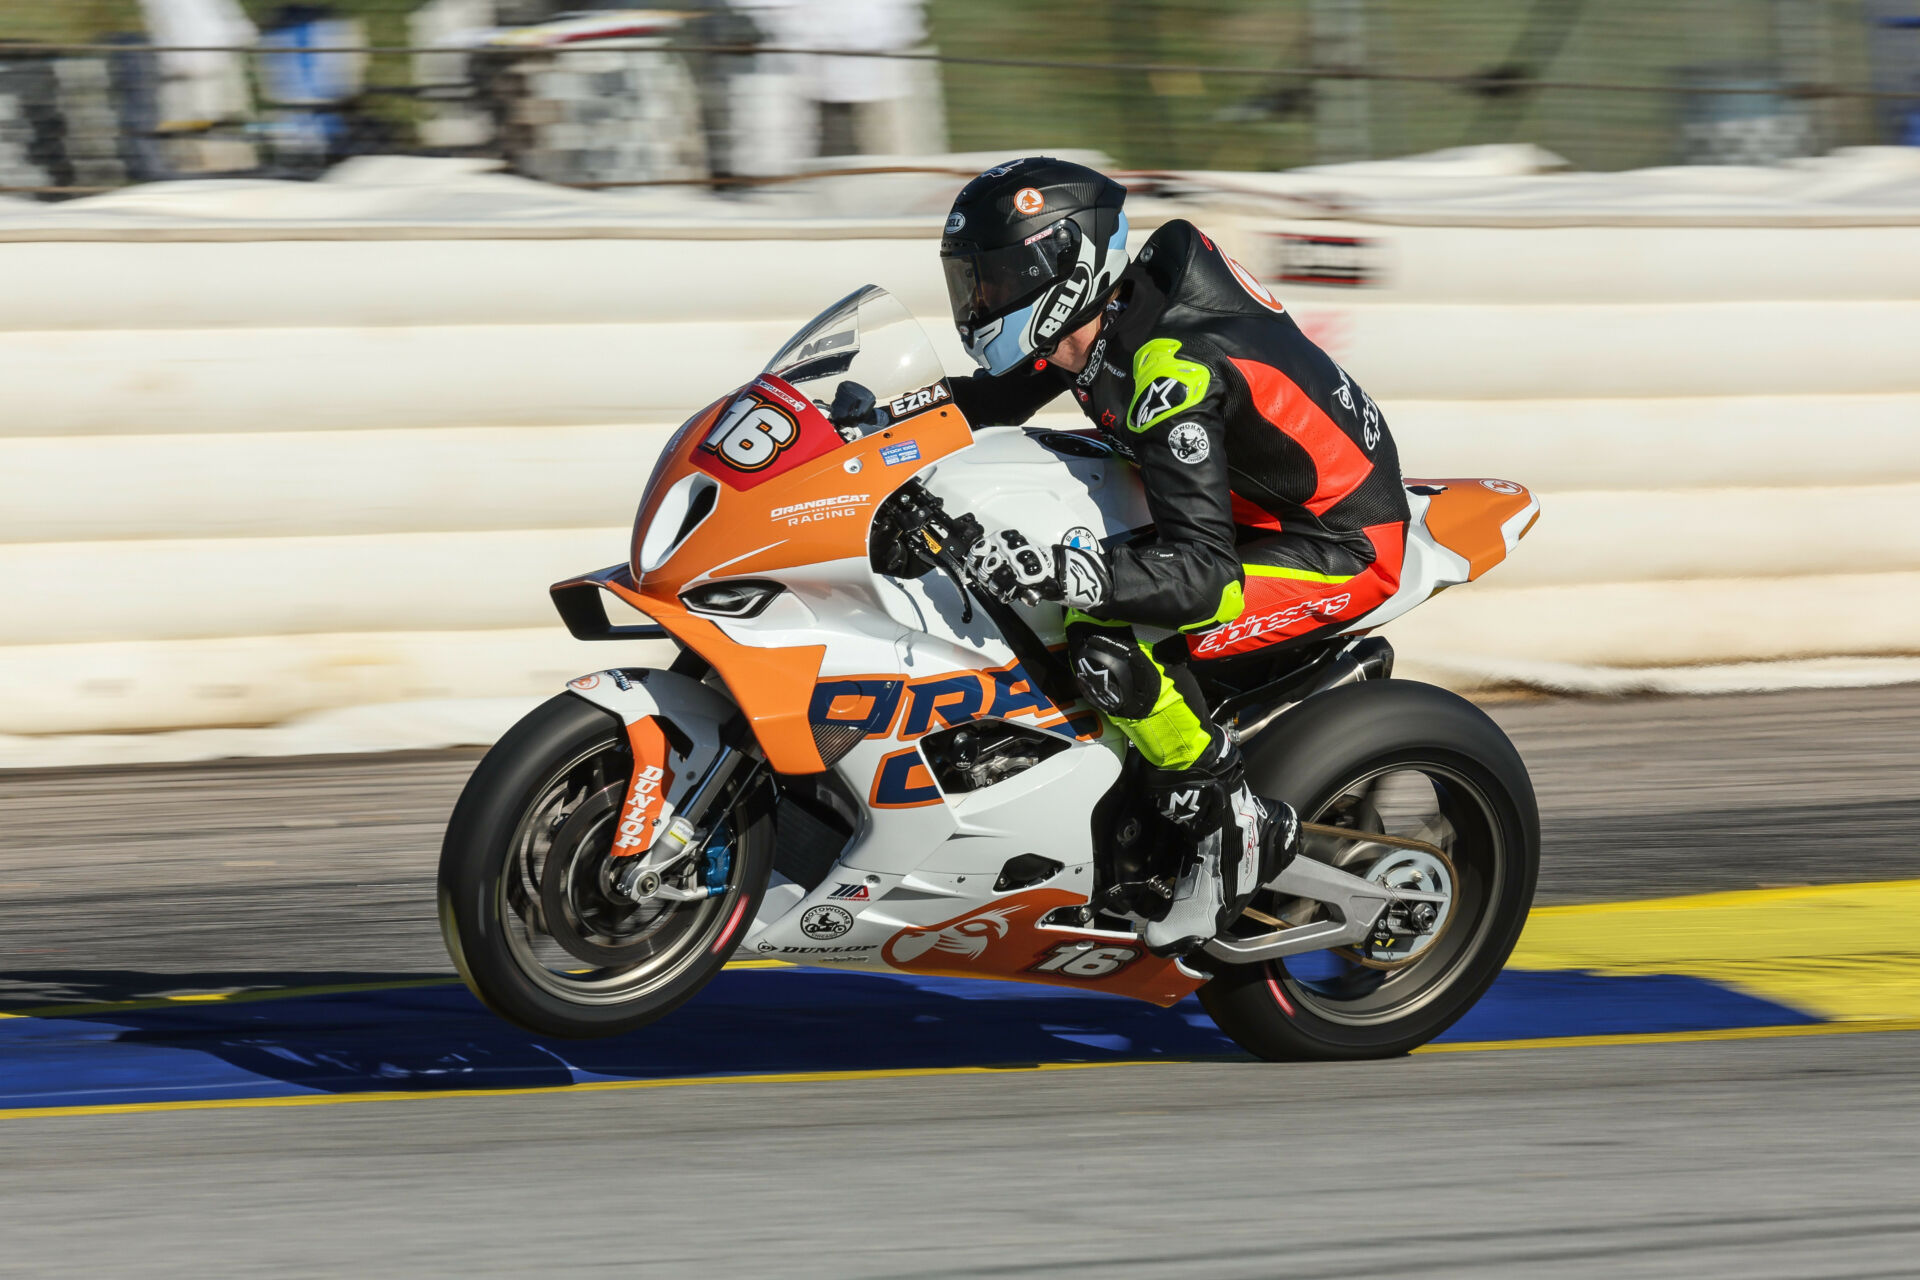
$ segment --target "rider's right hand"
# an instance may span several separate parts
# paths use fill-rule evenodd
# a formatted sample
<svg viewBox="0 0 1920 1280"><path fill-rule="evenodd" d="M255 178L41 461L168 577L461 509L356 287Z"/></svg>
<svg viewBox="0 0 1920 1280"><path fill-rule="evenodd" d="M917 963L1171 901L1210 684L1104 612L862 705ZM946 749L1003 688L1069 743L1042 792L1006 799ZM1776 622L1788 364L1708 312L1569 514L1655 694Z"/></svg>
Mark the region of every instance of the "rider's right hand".
<svg viewBox="0 0 1920 1280"><path fill-rule="evenodd" d="M986 535L977 540L967 554L967 568L972 579L986 591L1004 603L1020 602L1031 604L1058 596L1051 555L1032 545L1019 531L1006 530Z"/></svg>

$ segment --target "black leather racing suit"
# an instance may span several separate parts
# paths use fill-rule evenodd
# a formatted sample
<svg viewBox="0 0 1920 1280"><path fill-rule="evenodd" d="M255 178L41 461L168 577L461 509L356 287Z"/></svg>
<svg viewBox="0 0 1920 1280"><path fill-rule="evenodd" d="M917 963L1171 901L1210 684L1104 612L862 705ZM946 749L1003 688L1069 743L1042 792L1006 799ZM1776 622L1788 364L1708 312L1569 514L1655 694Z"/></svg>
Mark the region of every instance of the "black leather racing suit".
<svg viewBox="0 0 1920 1280"><path fill-rule="evenodd" d="M1121 277L1084 371L1075 376L1042 359L997 377L981 374L954 382L955 404L977 425L1019 424L1061 393L1070 391L1110 445L1139 467L1154 528L1153 538L1111 548L1112 595L1099 610L1070 617L1069 640L1076 653L1096 634L1131 646L1138 678L1108 712L1158 768L1185 770L1204 752L1212 732L1203 711L1182 700L1163 670L1168 657L1213 660L1350 624L1397 589L1408 510L1394 442L1376 405L1251 276L1190 223L1180 219L1156 230ZM1181 633L1172 642L1142 650L1130 623Z"/></svg>

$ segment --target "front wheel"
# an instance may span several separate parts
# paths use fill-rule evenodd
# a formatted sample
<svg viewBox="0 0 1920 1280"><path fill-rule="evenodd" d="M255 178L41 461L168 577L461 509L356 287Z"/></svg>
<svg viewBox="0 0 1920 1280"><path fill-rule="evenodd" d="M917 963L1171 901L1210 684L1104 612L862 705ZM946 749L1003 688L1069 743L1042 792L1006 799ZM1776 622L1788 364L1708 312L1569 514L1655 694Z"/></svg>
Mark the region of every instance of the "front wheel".
<svg viewBox="0 0 1920 1280"><path fill-rule="evenodd" d="M1498 975L1523 928L1538 876L1538 812L1525 766L1505 734L1478 707L1444 690L1406 680L1351 684L1314 697L1276 723L1249 758L1248 781L1255 791L1292 802L1303 822L1323 828L1305 835L1301 852L1370 879L1446 892L1450 901L1428 933L1408 954L1385 956L1371 949L1344 948L1225 968L1198 993L1216 1024L1244 1048L1268 1060L1379 1058L1406 1053L1441 1033L1471 1008ZM1258 915L1289 926L1308 922L1319 909L1316 904L1263 891L1252 903ZM1333 836L1328 827L1387 836L1388 842ZM1242 918L1234 933L1265 933L1273 926Z"/></svg>
<svg viewBox="0 0 1920 1280"><path fill-rule="evenodd" d="M439 874L440 917L448 948L467 985L493 1011L532 1032L574 1038L607 1036L635 1029L679 1007L719 971L759 904L772 864L772 817L764 780L721 796L695 853L666 878L684 892L711 885L713 894L688 901L661 895L637 902L620 894L613 881L612 840L634 765L622 724L608 712L568 693L542 704L510 730L480 762L457 803L443 843Z"/></svg>

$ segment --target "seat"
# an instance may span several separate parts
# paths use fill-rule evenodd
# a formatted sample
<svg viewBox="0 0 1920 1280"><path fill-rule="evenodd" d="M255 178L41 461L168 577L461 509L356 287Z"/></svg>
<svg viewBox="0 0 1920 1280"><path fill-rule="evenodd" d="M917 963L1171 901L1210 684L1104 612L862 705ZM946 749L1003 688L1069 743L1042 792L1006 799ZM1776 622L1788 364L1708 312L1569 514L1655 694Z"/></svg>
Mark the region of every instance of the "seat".
<svg viewBox="0 0 1920 1280"><path fill-rule="evenodd" d="M1466 561L1468 581L1476 579L1504 559L1539 518L1539 502L1526 487L1508 480L1484 478L1408 479L1404 481L1415 512L1410 538L1419 537L1422 530L1429 541Z"/></svg>

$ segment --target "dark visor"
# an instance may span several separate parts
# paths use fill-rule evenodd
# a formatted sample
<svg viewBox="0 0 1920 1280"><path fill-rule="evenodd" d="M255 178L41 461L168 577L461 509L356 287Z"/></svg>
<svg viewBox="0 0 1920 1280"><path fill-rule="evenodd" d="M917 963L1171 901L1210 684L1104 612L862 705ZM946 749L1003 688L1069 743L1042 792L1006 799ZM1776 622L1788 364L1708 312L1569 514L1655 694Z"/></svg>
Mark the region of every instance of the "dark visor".
<svg viewBox="0 0 1920 1280"><path fill-rule="evenodd" d="M1025 243L990 250L943 255L942 262L955 323L975 327L1005 313L1066 274L1077 258L1078 228L1065 219Z"/></svg>

